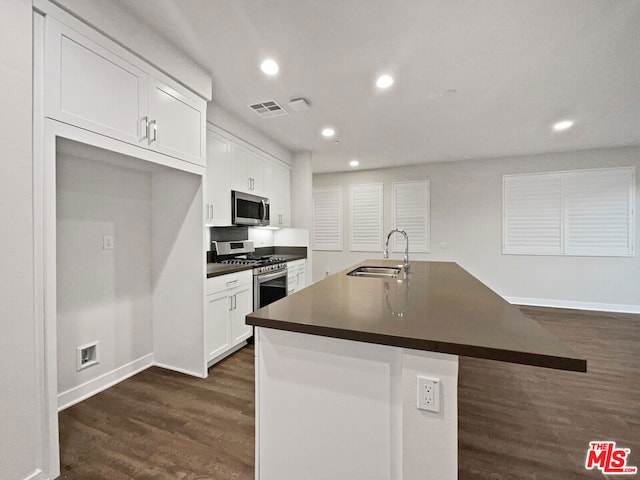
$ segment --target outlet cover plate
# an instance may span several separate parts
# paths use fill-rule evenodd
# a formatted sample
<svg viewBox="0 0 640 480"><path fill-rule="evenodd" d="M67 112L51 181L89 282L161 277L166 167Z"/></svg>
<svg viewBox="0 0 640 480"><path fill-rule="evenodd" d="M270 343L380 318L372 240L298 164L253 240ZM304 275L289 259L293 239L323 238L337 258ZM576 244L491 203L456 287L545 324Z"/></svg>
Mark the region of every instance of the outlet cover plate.
<svg viewBox="0 0 640 480"><path fill-rule="evenodd" d="M77 370L78 372L94 365L99 364L98 350L98 346L99 342L96 341L91 343L84 345L76 347L76 352Z"/></svg>
<svg viewBox="0 0 640 480"><path fill-rule="evenodd" d="M440 379L436 378L419 375L417 377L417 408L423 410L439 413L440 411Z"/></svg>

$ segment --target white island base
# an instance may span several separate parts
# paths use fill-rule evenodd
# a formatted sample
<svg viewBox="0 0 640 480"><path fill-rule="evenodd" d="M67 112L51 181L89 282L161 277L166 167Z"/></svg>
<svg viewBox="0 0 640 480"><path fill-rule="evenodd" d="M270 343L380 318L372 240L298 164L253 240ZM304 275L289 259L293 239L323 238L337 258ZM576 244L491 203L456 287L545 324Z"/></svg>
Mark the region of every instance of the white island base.
<svg viewBox="0 0 640 480"><path fill-rule="evenodd" d="M256 403L256 480L457 480L457 398L458 356L305 334L259 327L255 327ZM440 378L440 413L417 410L417 375Z"/></svg>

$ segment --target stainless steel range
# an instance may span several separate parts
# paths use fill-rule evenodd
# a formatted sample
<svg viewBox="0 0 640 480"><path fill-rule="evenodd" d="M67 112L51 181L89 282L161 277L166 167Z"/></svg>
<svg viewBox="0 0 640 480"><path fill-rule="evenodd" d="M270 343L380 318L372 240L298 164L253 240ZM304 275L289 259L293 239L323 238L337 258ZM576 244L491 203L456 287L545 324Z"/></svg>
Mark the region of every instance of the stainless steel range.
<svg viewBox="0 0 640 480"><path fill-rule="evenodd" d="M245 240L243 241L231 241L227 242L217 241L212 242L216 255L216 262L226 264L245 265L253 267L254 280L253 285L253 292L254 298L253 305L254 311L286 296L288 291L287 278L287 266L284 258L273 255L256 256L253 241Z"/></svg>

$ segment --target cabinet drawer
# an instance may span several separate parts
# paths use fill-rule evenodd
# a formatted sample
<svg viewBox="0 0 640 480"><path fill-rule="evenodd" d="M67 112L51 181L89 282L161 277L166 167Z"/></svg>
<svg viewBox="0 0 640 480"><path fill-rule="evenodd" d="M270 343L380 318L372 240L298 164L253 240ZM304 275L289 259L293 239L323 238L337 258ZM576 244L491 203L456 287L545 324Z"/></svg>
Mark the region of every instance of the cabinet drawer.
<svg viewBox="0 0 640 480"><path fill-rule="evenodd" d="M302 268L304 268L306 261L306 259L302 259L293 261L287 263L287 268L289 272Z"/></svg>
<svg viewBox="0 0 640 480"><path fill-rule="evenodd" d="M251 284L253 280L253 275L252 270L247 270L245 271L237 272L210 278L206 280L205 287L205 294L210 295L245 285Z"/></svg>

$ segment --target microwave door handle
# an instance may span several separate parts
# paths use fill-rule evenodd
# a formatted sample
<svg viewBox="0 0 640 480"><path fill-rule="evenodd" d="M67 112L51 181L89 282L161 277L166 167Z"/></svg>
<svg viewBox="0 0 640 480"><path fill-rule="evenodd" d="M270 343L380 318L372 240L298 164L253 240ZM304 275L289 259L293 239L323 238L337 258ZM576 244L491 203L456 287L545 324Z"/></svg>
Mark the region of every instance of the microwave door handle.
<svg viewBox="0 0 640 480"><path fill-rule="evenodd" d="M266 208L266 204L265 200L261 200L262 208L262 222L265 222L266 220L267 212Z"/></svg>

